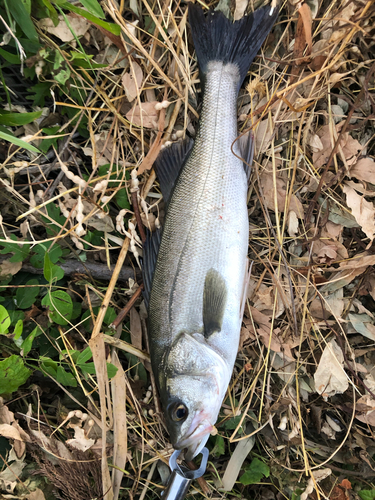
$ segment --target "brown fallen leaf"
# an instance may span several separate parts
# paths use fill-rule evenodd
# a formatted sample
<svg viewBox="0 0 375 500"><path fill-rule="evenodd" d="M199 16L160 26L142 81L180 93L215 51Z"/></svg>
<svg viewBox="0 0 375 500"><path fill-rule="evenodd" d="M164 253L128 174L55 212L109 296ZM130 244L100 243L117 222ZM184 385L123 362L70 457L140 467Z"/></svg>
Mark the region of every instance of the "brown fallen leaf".
<svg viewBox="0 0 375 500"><path fill-rule="evenodd" d="M375 209L372 203L367 201L364 197L360 195L350 186L344 182L343 189L344 194L345 192L347 205L351 210L352 215L354 216L358 224L361 226L362 230L370 240L372 242L375 236Z"/></svg>
<svg viewBox="0 0 375 500"><path fill-rule="evenodd" d="M331 340L324 349L314 377L315 386L317 393L322 395L322 396L326 401L328 397L331 397L338 393L341 394L345 392L349 386L348 378L343 368L344 360L343 352L336 342L335 340Z"/></svg>
<svg viewBox="0 0 375 500"><path fill-rule="evenodd" d="M369 266L375 265L375 255L368 255L366 252L358 255L354 258L341 263L339 269L333 268L327 268L326 271L334 273L329 281L321 288L321 292L332 292L341 288L342 288L350 283L358 276L365 272Z"/></svg>
<svg viewBox="0 0 375 500"><path fill-rule="evenodd" d="M307 3L303 3L298 11L299 17L297 23L296 35L295 39L294 50L294 57L296 61L295 64L299 65L309 60L310 55L312 50L312 16L310 8ZM303 55L307 44L306 56Z"/></svg>
<svg viewBox="0 0 375 500"><path fill-rule="evenodd" d="M155 110L156 101L153 102L141 103L141 105L136 105L126 114L126 118L134 125L146 128L153 129L157 129L158 125L159 111Z"/></svg>
<svg viewBox="0 0 375 500"><path fill-rule="evenodd" d="M137 96L143 80L143 72L141 67L135 62L131 62L129 71L125 73L125 74L122 78L122 83L125 90L126 96L129 102L133 101Z"/></svg>
<svg viewBox="0 0 375 500"><path fill-rule="evenodd" d="M256 332L265 346L276 352L285 354L289 359L294 359L291 349L299 345L300 339L295 339L291 337L287 339L283 339L281 328L276 328L271 331L271 317L262 313L253 307L250 307L250 312L252 316L252 320L259 325ZM252 328L252 321L245 317L244 322L249 329Z"/></svg>
<svg viewBox="0 0 375 500"><path fill-rule="evenodd" d="M18 273L22 267L22 262L12 262L9 260L4 260L0 265L0 276L6 277L7 276L12 275L12 276Z"/></svg>
<svg viewBox="0 0 375 500"><path fill-rule="evenodd" d="M260 181L263 192L264 200L267 207L275 212L275 199L274 184L273 173L270 171L264 170L260 177ZM283 212L285 211L285 204L288 193L287 192L287 182L277 174L276 178L277 204L278 211ZM303 218L304 214L302 204L294 194L290 197L290 203L287 211L294 211L298 218Z"/></svg>
<svg viewBox="0 0 375 500"><path fill-rule="evenodd" d="M48 18L43 19L38 22L38 26L42 29L55 36L59 38L63 42L69 42L75 39L75 36L80 37L86 33L90 27L90 23L80 16L79 15L79 19L75 14L70 13L65 15L69 23L70 27L66 24L64 17L61 15L58 16L59 22L57 26L55 26L52 20Z"/></svg>
<svg viewBox="0 0 375 500"><path fill-rule="evenodd" d="M350 168L350 173L351 177L355 177L356 179L374 184L375 182L375 161L370 158L362 158Z"/></svg>
<svg viewBox="0 0 375 500"><path fill-rule="evenodd" d="M134 307L130 309L130 324L131 342L137 349L142 350L142 329L141 322L139 314L135 308Z"/></svg>
<svg viewBox="0 0 375 500"><path fill-rule="evenodd" d="M332 137L330 125L326 125L316 132L321 140L322 147L319 151L313 152L313 159L314 167L318 169L325 165L330 155L335 143L335 139ZM363 146L346 131L341 137L340 144L345 160L349 166L356 162L356 156ZM345 121L336 124L336 132L338 137L338 135Z"/></svg>
<svg viewBox="0 0 375 500"><path fill-rule="evenodd" d="M372 397L368 395L365 395L358 399L358 400L356 404L365 405L366 407L366 411L365 411L360 415L356 414L356 419L366 424L373 426L375 426L375 401Z"/></svg>

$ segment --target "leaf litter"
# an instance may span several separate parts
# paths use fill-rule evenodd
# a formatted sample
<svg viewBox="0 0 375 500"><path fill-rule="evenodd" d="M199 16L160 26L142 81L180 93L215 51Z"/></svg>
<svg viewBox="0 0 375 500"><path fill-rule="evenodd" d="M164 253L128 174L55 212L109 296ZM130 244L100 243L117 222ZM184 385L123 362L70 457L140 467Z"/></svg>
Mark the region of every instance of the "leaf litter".
<svg viewBox="0 0 375 500"><path fill-rule="evenodd" d="M299 2L289 0L283 6L277 23L254 63L239 97L239 130L254 129L256 149L248 203L250 226L249 258L254 262L237 361L216 429L208 444L213 453L203 481L195 488L216 498L249 497L260 491L262 498L277 499L279 490L287 498L334 498L336 492L353 499L349 479L375 481L373 458L362 459L373 444L371 427L375 425L374 339L375 333L374 181L373 132L374 101L373 30L375 12L371 1ZM122 37L105 31L75 15L68 15L69 23L78 36L91 65L102 64L86 79L87 69L68 64L72 77L69 94L61 77L55 81L61 92L57 108L75 110L76 122L57 117L58 130L46 133L42 127L19 126L17 136L31 135L30 142L37 147L57 134L71 133L70 125L81 120L65 147L62 137L49 147L50 163L34 152L6 152L1 179L4 200L0 201L2 241L1 277L15 278L37 259L31 248L37 243L58 246L71 258L95 262L113 272L110 286L86 271L84 275L73 274L65 288L86 306L93 330L74 321L60 327L59 363L71 368L73 388L59 382L42 357L38 364L50 378L41 378L41 371L33 363L32 394L18 390L21 399L7 400L1 411L0 433L9 444L4 467L14 497L27 498L20 485L30 452L35 453L36 471L47 477L61 498L132 498L157 498L165 482L165 468L172 451L160 412L154 381L147 359L146 313L140 292L141 225L159 227L166 211L152 164L163 144L196 134L199 111L199 74L189 34L185 5L174 2L154 5L133 2L124 10L113 0L104 0L108 19L122 27ZM58 52L56 59L67 62L64 50L56 47L55 38L77 44L64 21L43 26L44 43ZM48 339L51 314L41 305L26 311ZM109 330L104 315L112 307L130 314L115 330ZM79 360L90 344L96 372L82 376ZM50 78L40 54L27 62L42 79ZM253 6L237 0L233 5L221 2L238 19ZM115 289L118 272L116 264L132 270L131 280ZM88 483L72 484L72 466L75 477L96 479ZM111 379L105 367L109 359L118 372ZM32 490L43 495L41 483L34 483ZM97 313L93 309L104 301L104 308Z"/></svg>

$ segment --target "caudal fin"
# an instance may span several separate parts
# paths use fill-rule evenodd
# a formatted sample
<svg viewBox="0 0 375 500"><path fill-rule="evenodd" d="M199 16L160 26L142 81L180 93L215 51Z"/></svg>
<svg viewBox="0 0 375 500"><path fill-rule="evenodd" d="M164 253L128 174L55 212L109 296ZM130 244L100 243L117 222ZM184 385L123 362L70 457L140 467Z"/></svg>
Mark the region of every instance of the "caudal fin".
<svg viewBox="0 0 375 500"><path fill-rule="evenodd" d="M189 20L198 61L203 78L207 70L208 62L213 61L222 61L226 63L234 63L239 67L240 73L240 86L252 62L271 29L278 15L278 9L273 9L269 6L263 7L233 23L220 11L209 11L207 16L197 4L189 3Z"/></svg>

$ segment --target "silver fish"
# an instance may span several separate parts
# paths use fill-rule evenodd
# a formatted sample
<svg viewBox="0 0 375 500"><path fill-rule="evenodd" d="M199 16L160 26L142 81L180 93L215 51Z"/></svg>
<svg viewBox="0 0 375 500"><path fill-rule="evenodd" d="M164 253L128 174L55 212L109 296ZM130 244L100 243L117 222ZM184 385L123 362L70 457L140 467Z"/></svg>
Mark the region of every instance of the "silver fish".
<svg viewBox="0 0 375 500"><path fill-rule="evenodd" d="M230 380L238 348L247 272L248 222L247 207L248 167L232 153L231 147L237 136L237 97L239 89L252 61L273 25L278 13L266 6L232 24L222 13L210 11L206 16L198 6L189 3L189 18L204 91L198 131L194 144L190 140L164 149L155 164L167 209L163 231L148 238L144 251L144 268L145 298L148 303L150 355L172 444L177 449L187 448L186 458L190 459L197 455L206 442L215 423ZM251 162L253 147L250 135L234 145L234 152L247 163Z"/></svg>

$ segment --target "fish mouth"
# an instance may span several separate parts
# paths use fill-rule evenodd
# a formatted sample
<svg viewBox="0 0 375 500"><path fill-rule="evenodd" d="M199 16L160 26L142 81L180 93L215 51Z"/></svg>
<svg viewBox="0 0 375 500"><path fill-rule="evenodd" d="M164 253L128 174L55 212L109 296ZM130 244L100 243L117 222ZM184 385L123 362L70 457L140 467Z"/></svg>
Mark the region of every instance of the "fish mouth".
<svg viewBox="0 0 375 500"><path fill-rule="evenodd" d="M203 414L199 413L195 415L188 431L184 438L177 442L174 446L175 449L188 449L185 453L185 460L189 461L193 459L199 453L206 443L213 429L212 425L207 418L202 419L202 415Z"/></svg>

